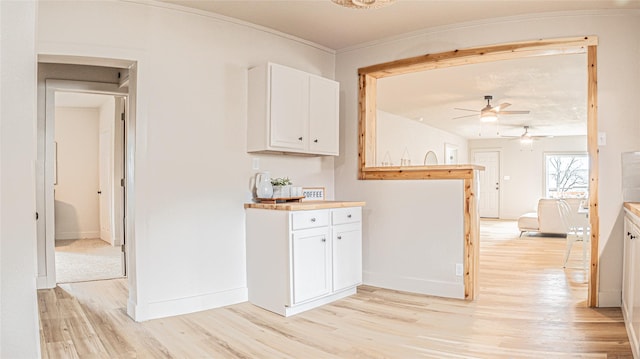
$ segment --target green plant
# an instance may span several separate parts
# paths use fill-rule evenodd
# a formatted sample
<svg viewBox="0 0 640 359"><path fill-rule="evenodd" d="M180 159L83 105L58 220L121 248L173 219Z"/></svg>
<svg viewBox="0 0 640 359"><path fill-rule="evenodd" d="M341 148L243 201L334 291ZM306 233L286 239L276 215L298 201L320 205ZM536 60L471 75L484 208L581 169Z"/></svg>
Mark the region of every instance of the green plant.
<svg viewBox="0 0 640 359"><path fill-rule="evenodd" d="M290 185L292 184L291 180L287 177L283 177L285 178L275 178L271 179L271 184L274 186L281 186Z"/></svg>

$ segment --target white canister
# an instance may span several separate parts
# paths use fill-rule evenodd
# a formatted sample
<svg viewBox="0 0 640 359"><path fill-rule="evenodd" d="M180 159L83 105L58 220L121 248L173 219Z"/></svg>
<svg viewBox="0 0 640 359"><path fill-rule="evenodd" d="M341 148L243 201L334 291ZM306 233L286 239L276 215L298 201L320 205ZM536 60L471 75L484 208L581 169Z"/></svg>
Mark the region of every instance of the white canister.
<svg viewBox="0 0 640 359"><path fill-rule="evenodd" d="M257 198L271 198L273 194L273 187L271 183L271 179L269 173L270 172L261 172L256 175L256 194Z"/></svg>

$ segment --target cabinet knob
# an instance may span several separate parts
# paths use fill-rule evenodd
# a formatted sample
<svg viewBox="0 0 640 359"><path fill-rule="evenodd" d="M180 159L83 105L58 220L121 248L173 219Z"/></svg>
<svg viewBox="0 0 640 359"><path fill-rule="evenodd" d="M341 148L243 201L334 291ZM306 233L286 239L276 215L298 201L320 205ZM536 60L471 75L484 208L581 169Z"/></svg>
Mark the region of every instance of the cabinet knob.
<svg viewBox="0 0 640 359"><path fill-rule="evenodd" d="M337 239L340 240L342 239L342 236L338 236Z"/></svg>
<svg viewBox="0 0 640 359"><path fill-rule="evenodd" d="M310 221L312 222L316 222L316 218L311 218Z"/></svg>
<svg viewBox="0 0 640 359"><path fill-rule="evenodd" d="M314 143L318 143L318 139L316 139L315 138Z"/></svg>
<svg viewBox="0 0 640 359"><path fill-rule="evenodd" d="M630 239L632 240L636 238L638 236L630 235Z"/></svg>
<svg viewBox="0 0 640 359"><path fill-rule="evenodd" d="M326 238L323 237L322 240L322 242L326 242Z"/></svg>
<svg viewBox="0 0 640 359"><path fill-rule="evenodd" d="M301 141L303 140L303 137L298 137L298 140Z"/></svg>
<svg viewBox="0 0 640 359"><path fill-rule="evenodd" d="M353 215L349 214L348 213L347 218L352 218L352 216Z"/></svg>

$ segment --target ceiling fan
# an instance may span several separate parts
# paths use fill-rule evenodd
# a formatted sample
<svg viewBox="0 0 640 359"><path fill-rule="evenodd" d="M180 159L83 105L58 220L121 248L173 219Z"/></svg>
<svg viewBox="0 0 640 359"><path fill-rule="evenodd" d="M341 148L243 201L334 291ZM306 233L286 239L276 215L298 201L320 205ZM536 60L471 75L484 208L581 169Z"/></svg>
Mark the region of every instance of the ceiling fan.
<svg viewBox="0 0 640 359"><path fill-rule="evenodd" d="M501 135L500 137L509 138L519 139L521 143L526 144L533 142L533 140L536 140L542 138L551 138L554 136L546 135L531 135L528 131L530 127L531 126L523 126L524 130L524 131L521 135L517 136L505 136Z"/></svg>
<svg viewBox="0 0 640 359"><path fill-rule="evenodd" d="M484 98L487 102L486 106L480 110L476 110L460 108L453 108L457 110L476 112L480 114L480 121L485 122L493 122L497 120L498 114L502 115L517 114L528 114L531 112L527 110L515 111L504 111L504 107L505 108L512 105L508 103L503 103L499 105L495 106L491 106L492 95L485 95ZM456 117L454 119L476 116L476 114L472 115L468 115L464 116Z"/></svg>

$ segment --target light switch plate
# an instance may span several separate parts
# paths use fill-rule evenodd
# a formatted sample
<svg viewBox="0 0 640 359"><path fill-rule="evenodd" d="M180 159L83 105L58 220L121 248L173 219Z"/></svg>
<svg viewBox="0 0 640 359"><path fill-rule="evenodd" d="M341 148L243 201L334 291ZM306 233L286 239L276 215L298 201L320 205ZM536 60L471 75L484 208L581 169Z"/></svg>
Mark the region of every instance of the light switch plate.
<svg viewBox="0 0 640 359"><path fill-rule="evenodd" d="M598 145L601 146L605 146L606 144L606 132L598 132Z"/></svg>

